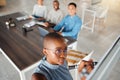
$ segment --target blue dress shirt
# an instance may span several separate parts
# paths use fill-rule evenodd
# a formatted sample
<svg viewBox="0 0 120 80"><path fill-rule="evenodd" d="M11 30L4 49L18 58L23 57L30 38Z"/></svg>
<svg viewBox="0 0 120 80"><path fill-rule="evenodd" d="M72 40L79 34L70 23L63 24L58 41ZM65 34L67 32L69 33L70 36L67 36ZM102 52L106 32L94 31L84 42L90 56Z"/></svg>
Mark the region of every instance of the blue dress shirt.
<svg viewBox="0 0 120 80"><path fill-rule="evenodd" d="M56 31L60 31L63 27L62 34L62 36L69 36L75 39L77 39L78 31L79 33L82 23L81 19L76 15L72 16L68 15L66 16L65 16L63 20L57 25L54 27L55 32Z"/></svg>

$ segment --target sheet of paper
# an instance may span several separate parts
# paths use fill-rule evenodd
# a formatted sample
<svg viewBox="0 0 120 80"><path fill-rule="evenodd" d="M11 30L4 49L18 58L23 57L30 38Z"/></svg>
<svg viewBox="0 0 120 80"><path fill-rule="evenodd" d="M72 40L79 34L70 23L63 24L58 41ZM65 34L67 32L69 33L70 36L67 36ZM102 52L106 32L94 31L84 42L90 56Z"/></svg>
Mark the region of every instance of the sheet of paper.
<svg viewBox="0 0 120 80"><path fill-rule="evenodd" d="M30 27L35 25L37 23L35 21L31 21L31 22L24 24L24 27Z"/></svg>

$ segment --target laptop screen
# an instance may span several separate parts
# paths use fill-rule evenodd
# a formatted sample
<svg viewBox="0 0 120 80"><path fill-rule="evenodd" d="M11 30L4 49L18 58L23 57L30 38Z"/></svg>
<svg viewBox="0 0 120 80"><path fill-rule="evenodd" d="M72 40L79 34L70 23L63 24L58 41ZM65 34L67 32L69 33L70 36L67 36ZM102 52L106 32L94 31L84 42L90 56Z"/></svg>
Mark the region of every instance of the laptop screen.
<svg viewBox="0 0 120 80"><path fill-rule="evenodd" d="M40 35L40 36L44 37L45 35L49 33L49 31L41 27L37 28L39 29Z"/></svg>

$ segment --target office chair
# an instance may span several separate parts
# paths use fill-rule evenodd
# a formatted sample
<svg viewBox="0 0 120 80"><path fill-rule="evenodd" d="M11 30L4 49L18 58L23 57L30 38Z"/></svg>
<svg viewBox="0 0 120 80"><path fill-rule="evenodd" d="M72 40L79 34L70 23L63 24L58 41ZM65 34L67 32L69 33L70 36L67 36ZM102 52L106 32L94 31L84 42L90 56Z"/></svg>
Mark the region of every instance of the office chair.
<svg viewBox="0 0 120 80"><path fill-rule="evenodd" d="M96 8L96 20L98 23L98 25L101 25L102 23L102 27L106 21L107 17L107 12L108 14L109 7L107 6L95 5L97 6L92 6Z"/></svg>
<svg viewBox="0 0 120 80"><path fill-rule="evenodd" d="M88 8L84 9L84 10L82 14L82 30L84 28L90 30L92 31L90 32L94 32L95 20L96 12L95 11Z"/></svg>

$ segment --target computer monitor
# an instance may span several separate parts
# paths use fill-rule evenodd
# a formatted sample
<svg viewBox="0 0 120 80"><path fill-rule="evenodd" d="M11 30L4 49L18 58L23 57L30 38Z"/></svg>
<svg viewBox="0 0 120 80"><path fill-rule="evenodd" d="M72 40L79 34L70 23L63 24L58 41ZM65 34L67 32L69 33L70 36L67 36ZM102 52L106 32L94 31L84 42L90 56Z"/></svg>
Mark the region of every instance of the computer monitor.
<svg viewBox="0 0 120 80"><path fill-rule="evenodd" d="M113 44L106 53L105 55L104 53L104 55L95 67L91 73L87 78L87 80L107 80L108 76L109 76L112 69L115 65L119 59L120 57L120 35L115 41Z"/></svg>

